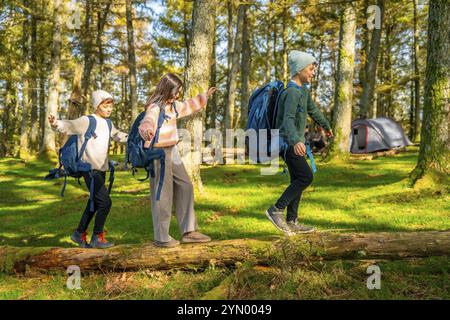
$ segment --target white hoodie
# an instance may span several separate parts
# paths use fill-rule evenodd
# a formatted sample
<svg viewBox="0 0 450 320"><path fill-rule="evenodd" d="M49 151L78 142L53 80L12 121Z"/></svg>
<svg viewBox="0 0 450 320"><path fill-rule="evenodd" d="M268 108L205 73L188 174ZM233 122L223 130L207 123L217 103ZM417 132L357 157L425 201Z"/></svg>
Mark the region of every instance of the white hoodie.
<svg viewBox="0 0 450 320"><path fill-rule="evenodd" d="M91 137L88 141L82 160L91 164L93 169L103 171L107 171L109 168L108 163L109 141L109 128L106 119L105 119L93 114L97 124L95 132L97 138ZM56 131L70 135L78 134L78 150L79 152L84 141L84 135L89 126L89 120L87 116L83 116L74 120L58 120L57 123ZM114 141L121 142L127 142L128 134L118 131L113 124L111 132L111 137Z"/></svg>
<svg viewBox="0 0 450 320"><path fill-rule="evenodd" d="M87 144L82 160L91 164L93 170L106 171L109 169L108 161L109 145L109 128L106 119L105 119L94 114L92 114L96 120L96 128L95 133L97 137L91 137ZM83 116L74 120L57 120L56 131L70 135L78 134L78 150L79 152L84 141L84 136L89 126L89 120L87 116ZM97 90L92 93L92 106L96 109L105 99L114 99L109 93L103 90ZM121 142L127 142L128 134L118 131L113 124L111 132L111 137L114 141Z"/></svg>

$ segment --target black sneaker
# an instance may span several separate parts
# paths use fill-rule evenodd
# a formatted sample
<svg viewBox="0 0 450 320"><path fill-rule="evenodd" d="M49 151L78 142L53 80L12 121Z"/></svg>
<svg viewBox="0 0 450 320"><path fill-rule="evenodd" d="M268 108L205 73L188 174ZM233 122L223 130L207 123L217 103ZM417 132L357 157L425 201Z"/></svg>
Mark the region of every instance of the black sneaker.
<svg viewBox="0 0 450 320"><path fill-rule="evenodd" d="M288 235L290 236L294 234L286 223L284 217L284 210L279 209L274 206L271 206L265 213L266 215L276 228Z"/></svg>
<svg viewBox="0 0 450 320"><path fill-rule="evenodd" d="M79 245L80 247L85 248L90 248L90 246L87 242L87 232L81 233L76 230L75 230L71 237L71 240Z"/></svg>
<svg viewBox="0 0 450 320"><path fill-rule="evenodd" d="M296 219L295 221L288 221L287 224L288 226L291 230L292 231L298 234L310 233L316 230L314 229L316 228L309 226L305 226L307 225L299 224Z"/></svg>

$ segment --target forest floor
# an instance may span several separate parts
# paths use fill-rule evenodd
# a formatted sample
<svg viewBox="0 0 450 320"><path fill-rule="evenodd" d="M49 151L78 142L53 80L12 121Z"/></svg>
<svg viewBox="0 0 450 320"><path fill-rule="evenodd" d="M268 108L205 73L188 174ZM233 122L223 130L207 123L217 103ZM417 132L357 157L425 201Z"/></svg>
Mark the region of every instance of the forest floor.
<svg viewBox="0 0 450 320"><path fill-rule="evenodd" d="M67 275L58 273L22 275L0 274L0 299L199 299L233 273L231 282L227 287L226 298L235 299L450 299L450 258L446 256L421 259L407 259L399 261L365 260L301 263L277 260L273 265L263 267L245 264L231 270L212 265L205 270L142 271L122 273L82 274L81 290L67 290L66 285ZM311 186L305 191L299 212L301 222L313 226L322 231L346 232L446 230L450 229L450 211L448 190L417 190L410 188L405 180L417 161L417 147L409 147L406 152L387 157L381 157L371 160L353 160L347 164L326 164L317 159L318 171ZM46 246L72 247L70 236L77 224L88 197L87 191L70 178L64 199L59 196L62 180L45 181L43 178L55 164L34 160L26 163L17 159L0 159L0 245L41 247ZM227 165L202 168L204 194L196 194L195 205L200 230L217 240L281 235L265 217L264 211L275 202L288 183L288 176L281 173L282 167L277 175L261 175L259 165ZM151 242L153 234L148 182L137 182L129 172L117 171L112 196L113 207L107 222L107 238L117 244L135 244ZM367 266L375 263L381 268L381 290L367 290ZM171 236L180 239L177 223L174 217L171 226ZM121 155L117 160L124 161Z"/></svg>

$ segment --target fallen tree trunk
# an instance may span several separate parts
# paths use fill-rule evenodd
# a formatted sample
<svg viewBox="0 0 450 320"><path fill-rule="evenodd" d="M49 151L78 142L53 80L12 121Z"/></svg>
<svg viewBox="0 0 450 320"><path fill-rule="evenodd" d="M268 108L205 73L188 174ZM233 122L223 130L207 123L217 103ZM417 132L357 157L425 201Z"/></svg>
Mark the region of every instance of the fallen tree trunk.
<svg viewBox="0 0 450 320"><path fill-rule="evenodd" d="M363 233L336 233L326 232L280 238L276 237L260 239L241 239L217 241L203 244L185 244L174 248L166 249L157 248L153 244L117 246L107 250L74 248L37 248L0 246L0 272L22 272L29 270L47 271L52 270L66 270L69 265L78 265L82 271L121 271L145 269L200 268L211 264L220 265L233 265L237 262L251 259L260 264L270 263L275 258L280 256L298 259L307 259L311 260L320 259L330 260L337 259L399 259L404 258L449 255L450 251L450 231L428 231L423 232Z"/></svg>

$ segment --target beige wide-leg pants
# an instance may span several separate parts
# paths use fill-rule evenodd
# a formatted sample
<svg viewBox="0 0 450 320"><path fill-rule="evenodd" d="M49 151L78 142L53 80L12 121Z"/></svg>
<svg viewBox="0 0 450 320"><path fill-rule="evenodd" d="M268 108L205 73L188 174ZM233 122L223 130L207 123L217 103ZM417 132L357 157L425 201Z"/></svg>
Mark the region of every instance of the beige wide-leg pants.
<svg viewBox="0 0 450 320"><path fill-rule="evenodd" d="M197 228L197 223L194 208L194 195L193 186L181 159L177 146L163 148L165 155L165 171L163 185L159 201L156 201L157 190L160 177L160 170L161 168L160 161L155 161L154 165L155 169L155 178L150 178L150 185L154 236L154 240L161 242L166 242L172 239L169 234L169 230L173 204L174 202L177 221L181 235L187 232L195 231Z"/></svg>

